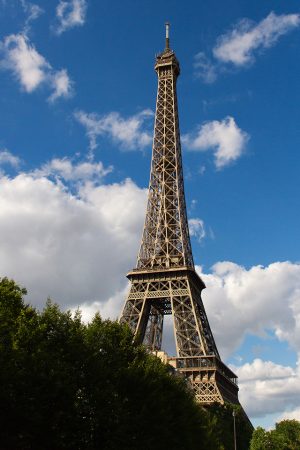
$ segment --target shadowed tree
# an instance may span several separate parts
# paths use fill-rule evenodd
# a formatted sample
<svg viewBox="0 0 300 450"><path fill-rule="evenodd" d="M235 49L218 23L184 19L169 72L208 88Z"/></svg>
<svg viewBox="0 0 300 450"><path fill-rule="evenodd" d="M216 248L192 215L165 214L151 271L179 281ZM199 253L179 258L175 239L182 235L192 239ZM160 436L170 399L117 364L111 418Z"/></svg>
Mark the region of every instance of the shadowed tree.
<svg viewBox="0 0 300 450"><path fill-rule="evenodd" d="M235 413L237 449L242 450L248 450L253 430L253 428L240 405L235 405L228 403L221 405L216 403L207 408L207 413L209 422L207 428L209 436L213 436L216 442L216 449L234 450L234 442L233 419L233 410Z"/></svg>
<svg viewBox="0 0 300 450"><path fill-rule="evenodd" d="M27 292L12 281L5 278L0 281L0 409L1 420L0 437L1 449L21 450L34 449L42 450L79 449L166 449L218 449L213 436L209 438L207 430L208 416L195 402L184 380L171 374L168 367L161 363L155 356L149 355L143 347L132 343L132 334L128 328L117 323L102 319L97 314L89 325L82 324L79 311L73 317L70 312L61 312L58 306L48 301L44 310L40 312L24 303L23 297Z"/></svg>

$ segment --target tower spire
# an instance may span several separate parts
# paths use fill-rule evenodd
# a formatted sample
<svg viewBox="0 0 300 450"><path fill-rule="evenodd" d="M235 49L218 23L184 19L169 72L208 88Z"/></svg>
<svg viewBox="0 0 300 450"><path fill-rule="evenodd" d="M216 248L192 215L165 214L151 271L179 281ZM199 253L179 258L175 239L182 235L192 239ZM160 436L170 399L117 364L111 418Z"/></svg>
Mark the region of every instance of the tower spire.
<svg viewBox="0 0 300 450"><path fill-rule="evenodd" d="M169 41L169 37L170 23L168 22L165 23L166 31L166 38L165 49L168 50L170 48L169 43L170 43Z"/></svg>

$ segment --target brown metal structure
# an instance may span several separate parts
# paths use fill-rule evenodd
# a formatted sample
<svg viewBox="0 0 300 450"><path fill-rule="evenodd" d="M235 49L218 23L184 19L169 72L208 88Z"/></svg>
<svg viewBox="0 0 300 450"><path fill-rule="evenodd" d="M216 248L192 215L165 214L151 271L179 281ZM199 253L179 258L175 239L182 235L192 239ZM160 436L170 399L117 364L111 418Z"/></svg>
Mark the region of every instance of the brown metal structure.
<svg viewBox="0 0 300 450"><path fill-rule="evenodd" d="M195 271L190 241L185 201L178 113L176 87L176 82L180 72L179 63L174 53L169 47L169 25L166 24L166 49L156 57L155 69L158 76L158 86L152 159L147 210L141 245L136 266L127 276L131 282L131 287L119 322L128 324L133 331L138 342L143 342L151 351L156 352L161 350L164 314L172 314L173 318L177 357L169 359L169 363L190 380L197 400L203 404L228 401L232 403L238 403L237 377L221 360L209 324L201 297L201 292L205 287L204 283Z"/></svg>

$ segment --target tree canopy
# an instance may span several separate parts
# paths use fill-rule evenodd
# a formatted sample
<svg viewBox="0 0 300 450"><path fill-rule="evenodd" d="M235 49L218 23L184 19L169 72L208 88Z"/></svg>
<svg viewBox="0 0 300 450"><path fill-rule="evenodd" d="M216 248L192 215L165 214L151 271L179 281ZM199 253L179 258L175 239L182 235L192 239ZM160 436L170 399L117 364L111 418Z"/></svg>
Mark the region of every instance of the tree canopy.
<svg viewBox="0 0 300 450"><path fill-rule="evenodd" d="M147 354L144 348L132 343L132 335L129 329L114 322L104 320L98 315L87 325L82 322L79 311L74 316L69 312L61 312L58 306L48 301L43 311L39 312L24 302L23 297L27 292L12 281L5 278L0 281L0 406L1 416L0 439L2 449L52 449L149 449L170 447L176 449L209 448L205 426L205 413L196 405L183 379L170 375L167 367L155 357Z"/></svg>
<svg viewBox="0 0 300 450"><path fill-rule="evenodd" d="M0 446L1 450L20 450L100 449L109 450L162 449L233 450L233 436L232 405L216 405L207 411L196 404L189 388L184 379L171 373L169 368L153 355L148 354L144 347L133 343L133 336L128 327L109 320L102 320L98 313L89 324L82 323L80 311L72 315L70 311L63 311L49 300L41 312L24 302L26 291L13 281L3 277L0 281ZM240 450L247 450L252 430L244 424L242 410L235 406L237 413L238 442Z"/></svg>
<svg viewBox="0 0 300 450"><path fill-rule="evenodd" d="M274 430L267 431L261 427L258 427L253 433L250 446L250 450L300 450L300 422L295 420L283 420L276 424Z"/></svg>

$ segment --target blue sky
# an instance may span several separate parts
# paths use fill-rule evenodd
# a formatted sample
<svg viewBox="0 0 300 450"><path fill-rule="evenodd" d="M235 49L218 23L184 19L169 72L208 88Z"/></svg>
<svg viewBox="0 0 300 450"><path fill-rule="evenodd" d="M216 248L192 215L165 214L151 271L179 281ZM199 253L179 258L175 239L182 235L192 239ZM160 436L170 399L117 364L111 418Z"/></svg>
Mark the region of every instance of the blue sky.
<svg viewBox="0 0 300 450"><path fill-rule="evenodd" d="M234 0L202 2L147 1L67 0L44 1L0 0L0 276L9 275L28 287L30 300L40 308L48 294L64 307L76 308L79 304L87 318L99 308L104 316L116 317L119 313L127 290L125 273L134 266L143 223L151 154L151 141L157 82L153 57L164 48L164 21L171 22L171 44L181 64L178 92L186 193L195 262L207 285L203 300L223 358L235 367L240 379L241 400L255 423L270 426L283 416L300 418L300 374L297 363L300 334L299 198L300 136L300 65L299 61L300 31L299 5L293 0L267 2Z"/></svg>

